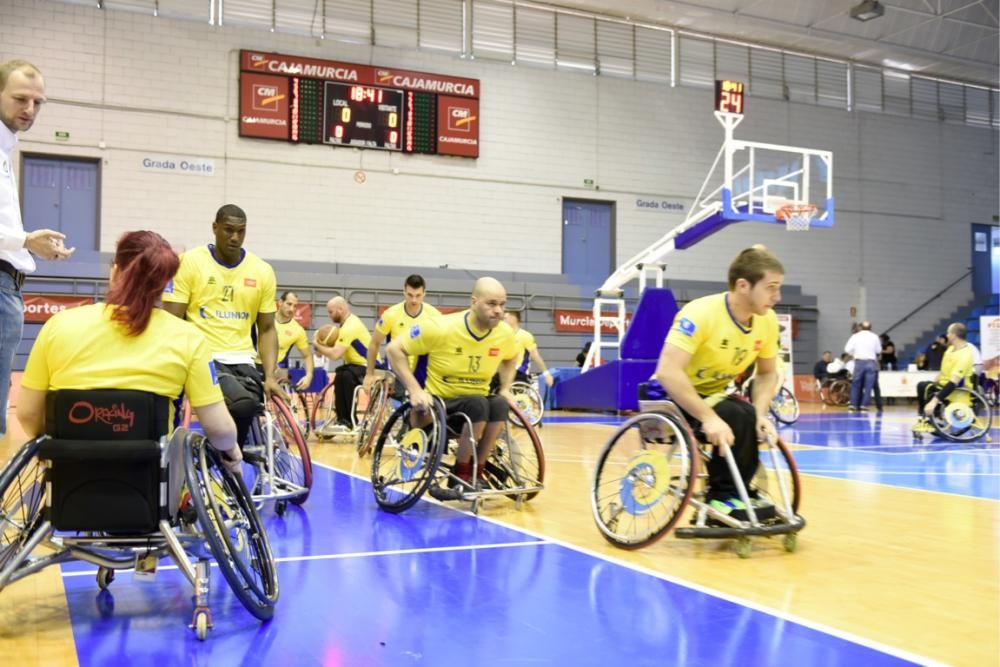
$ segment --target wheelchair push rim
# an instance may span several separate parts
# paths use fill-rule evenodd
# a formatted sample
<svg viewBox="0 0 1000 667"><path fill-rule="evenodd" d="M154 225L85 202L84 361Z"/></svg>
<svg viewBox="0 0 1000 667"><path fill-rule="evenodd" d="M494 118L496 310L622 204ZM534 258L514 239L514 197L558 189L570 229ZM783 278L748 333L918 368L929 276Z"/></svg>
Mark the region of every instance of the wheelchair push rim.
<svg viewBox="0 0 1000 667"><path fill-rule="evenodd" d="M35 439L24 444L12 458L0 474L0 572L4 571L12 559L18 555L41 519L46 491L44 476L45 467L36 456L41 440ZM1 589L5 582L0 582Z"/></svg>
<svg viewBox="0 0 1000 667"><path fill-rule="evenodd" d="M993 417L993 409L982 395L965 387L958 387L945 399L945 403L937 406L930 421L937 435L942 438L954 442L972 442L987 436L992 425Z"/></svg>
<svg viewBox="0 0 1000 667"><path fill-rule="evenodd" d="M279 592L276 568L267 535L241 476L234 475L221 465L218 455L201 436L189 433L185 437L185 473L190 496L206 541L232 591L248 611L261 621L272 618Z"/></svg>
<svg viewBox="0 0 1000 667"><path fill-rule="evenodd" d="M521 411L517 402L509 402L510 411L509 420L499 435L492 453L485 466L485 475L490 486L495 489L509 489L513 492L507 495L512 499L529 501L538 495L543 488L545 473L545 457L540 439L527 416Z"/></svg>
<svg viewBox="0 0 1000 667"><path fill-rule="evenodd" d="M609 440L599 457L591 489L591 501L593 517L600 532L609 542L626 549L636 549L654 542L671 530L681 517L690 501L698 478L699 454L694 438L687 426L671 415L657 412L639 414L625 422Z"/></svg>
<svg viewBox="0 0 1000 667"><path fill-rule="evenodd" d="M411 427L411 405L407 402L394 411L380 433L373 452L372 463L372 482L375 499L380 508L393 513L399 513L414 505L434 481L441 459L446 436L444 407L440 400L435 399L431 415L431 423L423 427Z"/></svg>

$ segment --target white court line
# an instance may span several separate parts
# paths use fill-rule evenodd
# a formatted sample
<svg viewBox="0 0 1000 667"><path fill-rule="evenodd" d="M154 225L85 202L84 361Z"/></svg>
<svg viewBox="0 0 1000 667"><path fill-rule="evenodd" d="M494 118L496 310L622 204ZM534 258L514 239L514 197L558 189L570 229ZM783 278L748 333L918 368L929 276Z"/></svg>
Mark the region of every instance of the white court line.
<svg viewBox="0 0 1000 667"><path fill-rule="evenodd" d="M550 545L563 547L573 551L669 582L682 587L758 611L782 620L789 621L816 631L905 660L930 667L948 667L946 663L938 662L925 657L804 618L783 610L776 609L708 587L593 551L589 549L549 536L503 523L498 520L425 499L428 502L433 502L453 511L517 532L545 541ZM334 472L353 477L371 485L370 478L335 468L327 464L313 462L313 466L321 466Z"/></svg>
<svg viewBox="0 0 1000 667"><path fill-rule="evenodd" d="M530 541L469 545L459 545L447 547L431 547L382 551L354 552L305 556L294 556L275 558L275 563L282 563L353 558L376 557L442 552L449 552L532 546L542 546L553 543L548 540L542 539ZM61 573L64 578L80 576L95 575L99 571L94 569ZM157 571L178 569L177 565L158 566ZM126 568L116 571L134 571L134 568ZM213 567L218 567L218 563L214 561L209 564Z"/></svg>
<svg viewBox="0 0 1000 667"><path fill-rule="evenodd" d="M876 475L896 475L947 476L1000 477L1000 471L996 472L978 472L934 471L894 470L877 469ZM799 471L800 474L809 474L818 476L824 474L856 474L860 470L852 469L804 469L800 466Z"/></svg>

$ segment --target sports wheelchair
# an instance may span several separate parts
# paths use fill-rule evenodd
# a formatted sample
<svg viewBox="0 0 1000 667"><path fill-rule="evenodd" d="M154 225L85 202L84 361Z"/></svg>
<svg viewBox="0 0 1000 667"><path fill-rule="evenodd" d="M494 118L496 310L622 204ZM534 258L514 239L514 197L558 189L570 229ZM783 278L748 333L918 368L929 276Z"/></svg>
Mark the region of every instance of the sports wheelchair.
<svg viewBox="0 0 1000 667"><path fill-rule="evenodd" d="M331 378L319 394L312 407L311 420L312 430L320 440L330 440L342 437L355 437L358 423L358 403L363 388L360 384L355 389L352 399L351 430L346 432L337 426L338 418L335 407L335 379Z"/></svg>
<svg viewBox="0 0 1000 667"><path fill-rule="evenodd" d="M708 462L713 448L696 435L677 406L668 399L639 402L642 412L626 421L612 436L599 456L592 486L592 512L600 533L613 544L628 549L636 549L655 542L674 528L690 508L690 526L675 528L677 538L736 538L736 554L743 559L752 553L751 536L782 536L785 550L792 553L797 547L797 534L805 525L805 519L798 514L801 498L801 485L795 460L782 439L766 443L766 459L759 465L750 490L743 484L733 453L727 449L725 459L736 483L739 497L746 506L747 520L742 521L714 510L706 500ZM771 518L758 517L766 506Z"/></svg>
<svg viewBox="0 0 1000 667"><path fill-rule="evenodd" d="M265 530L242 478L229 472L203 437L180 428L168 440L169 399L144 392L120 390L61 390L47 396L47 434L25 443L0 473L0 589L48 566L76 559L98 565L97 584L104 591L114 579L115 570L153 571L161 557L169 555L196 590L192 626L203 641L212 625L209 605L209 558L214 558L234 594L251 614L262 621L272 618L279 591L275 564Z"/></svg>
<svg viewBox="0 0 1000 667"><path fill-rule="evenodd" d="M266 501L275 501L275 511L280 517L286 511L288 502L301 506L307 500L312 486L312 468L310 452L293 413L284 400L276 396L270 396L265 404L261 404L249 430L247 443L242 449L244 460L244 475L254 501L258 508ZM183 425L189 428L191 423L191 407L185 402Z"/></svg>
<svg viewBox="0 0 1000 667"><path fill-rule="evenodd" d="M775 421L781 424L790 425L795 423L800 418L800 407L796 397L784 383L769 405L769 412ZM752 386L755 378L750 378L744 381L736 381L736 388L739 393L748 400L752 400Z"/></svg>
<svg viewBox="0 0 1000 667"><path fill-rule="evenodd" d="M850 377L833 377L831 376L824 379L820 384L819 389L820 397L823 403L833 406L847 406L850 400L851 381Z"/></svg>
<svg viewBox="0 0 1000 667"><path fill-rule="evenodd" d="M416 415L407 401L393 412L379 434L373 451L372 480L375 499L380 508L395 514L412 507L433 484L461 488L462 499L471 501L473 513L478 512L480 500L488 497L505 496L515 501L518 507L534 498L543 488L545 465L543 450L538 435L516 403L509 402L511 415L498 436L481 479L475 477L478 464L474 442L472 466L474 477L471 484L455 476L452 470L461 428L453 430L449 427L443 401L435 397L430 423L420 426L412 426L426 421L427 415ZM454 422L471 427L470 419L462 412L450 416ZM522 429L511 428L515 418L525 425Z"/></svg>
<svg viewBox="0 0 1000 667"><path fill-rule="evenodd" d="M512 383L510 391L520 411L525 416L532 427L540 427L544 410L544 402L538 389L535 376L528 376L528 381L517 380ZM515 416L513 420L516 425L523 427L523 423Z"/></svg>
<svg viewBox="0 0 1000 667"><path fill-rule="evenodd" d="M989 431L992 425L993 410L985 396L972 388L964 387L955 387L943 401L939 402L929 420L935 434L942 438L952 442L963 443L972 442L982 438L987 442L992 441ZM941 388L933 387L928 399Z"/></svg>
<svg viewBox="0 0 1000 667"><path fill-rule="evenodd" d="M354 401L355 431L357 450L359 456L365 456L371 451L379 434L393 411L394 397L397 380L390 370L375 370L375 382L367 396L367 400L363 412L359 407L359 401L363 388L359 387L355 394Z"/></svg>

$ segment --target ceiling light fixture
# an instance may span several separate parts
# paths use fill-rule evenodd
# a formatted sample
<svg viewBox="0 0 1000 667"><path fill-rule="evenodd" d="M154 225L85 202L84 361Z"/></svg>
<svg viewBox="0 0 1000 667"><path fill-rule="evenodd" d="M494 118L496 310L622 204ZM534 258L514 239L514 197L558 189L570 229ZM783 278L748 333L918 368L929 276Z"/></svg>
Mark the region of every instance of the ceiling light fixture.
<svg viewBox="0 0 1000 667"><path fill-rule="evenodd" d="M877 0L864 0L850 10L850 16L855 19L861 21L866 21L880 17L885 13L885 7Z"/></svg>

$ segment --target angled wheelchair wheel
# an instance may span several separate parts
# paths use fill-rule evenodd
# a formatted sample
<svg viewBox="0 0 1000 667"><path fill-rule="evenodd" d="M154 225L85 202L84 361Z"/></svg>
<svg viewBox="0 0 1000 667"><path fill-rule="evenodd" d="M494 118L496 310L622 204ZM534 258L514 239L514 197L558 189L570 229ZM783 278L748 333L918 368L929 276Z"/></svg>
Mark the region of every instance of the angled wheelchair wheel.
<svg viewBox="0 0 1000 667"><path fill-rule="evenodd" d="M298 426L304 439L307 441L312 427L311 420L311 411L308 400L304 394L298 392L291 383L283 383L282 388L289 397L287 405L292 415L293 419Z"/></svg>
<svg viewBox="0 0 1000 667"><path fill-rule="evenodd" d="M380 379L373 384L366 408L357 420L357 436L356 445L359 456L365 456L372 448L378 436L386 422L391 412L390 396L391 392L389 380Z"/></svg>
<svg viewBox="0 0 1000 667"><path fill-rule="evenodd" d="M826 394L827 398L826 402L831 405L838 406L843 406L848 404L850 399L850 390L851 386L849 381L845 379L837 379L829 384Z"/></svg>
<svg viewBox="0 0 1000 667"><path fill-rule="evenodd" d="M520 414L512 414L511 419L516 425L523 427L526 422L533 426L538 426L541 422L543 414L543 401L537 389L533 384L526 382L514 382L511 386L511 392Z"/></svg>
<svg viewBox="0 0 1000 667"><path fill-rule="evenodd" d="M34 439L24 444L16 453L0 473L0 572L4 569L21 551L35 528L41 520L46 488L44 477L45 469L37 457L41 439ZM1 589L6 582L0 582Z"/></svg>
<svg viewBox="0 0 1000 667"><path fill-rule="evenodd" d="M797 514L801 501L801 485L798 468L792 453L782 439L778 438L772 446L761 445L761 462L751 483L751 487L760 499L768 501L780 512L790 507L793 514Z"/></svg>
<svg viewBox="0 0 1000 667"><path fill-rule="evenodd" d="M648 545L669 532L681 517L694 492L698 474L700 456L696 442L687 425L673 415L657 412L639 414L628 420L616 431L599 456L592 487L592 512L598 528L605 539L623 548L634 549Z"/></svg>
<svg viewBox="0 0 1000 667"><path fill-rule="evenodd" d="M376 501L382 509L395 513L402 512L416 503L434 480L441 458L447 436L444 405L436 399L430 415L414 414L409 403L405 403L392 413L378 437L373 451L372 470L372 483ZM412 427L413 423L426 425Z"/></svg>
<svg viewBox="0 0 1000 667"><path fill-rule="evenodd" d="M332 379L323 389L316 399L313 405L311 417L312 430L320 439L332 437L325 433L325 427L336 423L336 418L334 398L334 382Z"/></svg>
<svg viewBox="0 0 1000 667"><path fill-rule="evenodd" d="M964 387L959 387L952 391L937 408L930 421L937 435L952 442L964 443L986 438L992 424L993 410L983 395Z"/></svg>
<svg viewBox="0 0 1000 667"><path fill-rule="evenodd" d="M184 436L185 454L185 473L199 527L223 575L235 595L249 612L261 621L272 618L279 592L276 567L266 532L242 478L229 472L220 462L217 454L202 437L187 432Z"/></svg>
<svg viewBox="0 0 1000 667"><path fill-rule="evenodd" d="M303 489L288 499L299 506L308 498L312 483L312 467L310 454L305 439L289 406L280 397L271 397L271 411L276 432L274 437L275 447L274 455L275 477Z"/></svg>
<svg viewBox="0 0 1000 667"><path fill-rule="evenodd" d="M541 490L536 490L525 493L516 492L522 489L543 486L545 472L545 461L541 442L536 431L515 401L510 406L509 420L504 426L498 437L493 451L485 466L486 480L493 489L510 489L515 492L508 496L516 500L521 497L525 500L532 500ZM515 423L521 428L513 428Z"/></svg>
<svg viewBox="0 0 1000 667"><path fill-rule="evenodd" d="M800 409L798 401L792 392L786 387L782 386L781 389L772 401L770 405L770 412L777 421L784 424L792 424L796 422L800 415Z"/></svg>

